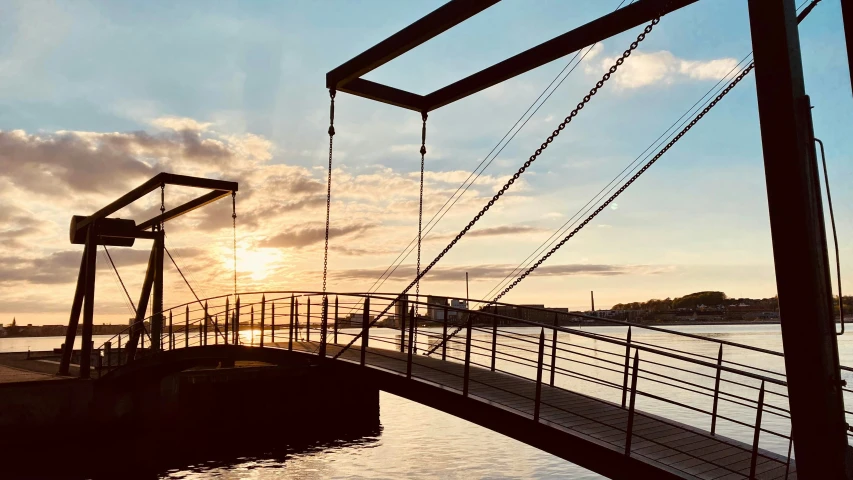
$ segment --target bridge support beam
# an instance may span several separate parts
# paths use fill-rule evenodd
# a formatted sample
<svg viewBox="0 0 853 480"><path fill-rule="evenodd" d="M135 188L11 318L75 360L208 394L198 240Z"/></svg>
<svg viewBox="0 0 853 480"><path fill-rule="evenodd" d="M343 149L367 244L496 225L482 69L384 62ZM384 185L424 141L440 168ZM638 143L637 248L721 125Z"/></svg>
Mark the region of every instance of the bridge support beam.
<svg viewBox="0 0 853 480"><path fill-rule="evenodd" d="M811 122L810 106L805 91L794 0L749 0L749 9L768 200L792 423L798 472L801 478L844 478L846 438L836 336L832 307L831 287L820 188Z"/></svg>
<svg viewBox="0 0 853 480"><path fill-rule="evenodd" d="M154 260L153 293L152 304L151 333L151 350L155 352L161 350L161 339L163 330L164 318L162 311L163 307L164 256L165 256L164 230L157 230L157 237L154 241L152 253Z"/></svg>

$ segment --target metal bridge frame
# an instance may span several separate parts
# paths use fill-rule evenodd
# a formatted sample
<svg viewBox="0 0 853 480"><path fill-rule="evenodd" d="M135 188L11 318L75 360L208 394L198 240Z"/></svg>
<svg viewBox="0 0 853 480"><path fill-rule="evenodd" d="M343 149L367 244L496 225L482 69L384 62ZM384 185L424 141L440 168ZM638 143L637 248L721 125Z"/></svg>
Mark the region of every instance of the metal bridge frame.
<svg viewBox="0 0 853 480"><path fill-rule="evenodd" d="M840 374L822 204L809 101L805 91L794 0L749 0L749 12L756 71L756 82L771 230L787 372L798 469L804 478L844 478L846 436ZM419 112L429 112L655 18L691 4L698 0L640 0L429 94L424 96L366 80L360 77L491 6L500 0L453 0L326 74L326 87ZM841 0L851 77L853 83L853 62L849 61L853 49L853 0Z"/></svg>
<svg viewBox="0 0 853 480"><path fill-rule="evenodd" d="M81 309L83 316L80 368L80 378L89 378L93 348L92 339L97 245L132 246L136 238L154 240L133 325L140 325L145 316L149 299L152 296L152 310L156 314L151 318L152 338L151 348L157 351L160 347L159 340L163 325L163 269L165 250L165 231L159 227L166 222L238 191L238 184L234 182L173 174L162 172L93 214L85 217L78 216L72 217L70 236L71 242L85 245L80 267L59 370L59 375L68 375ZM125 220L107 217L146 195L166 185L184 186L212 190L205 194L137 225L133 220ZM133 358L141 332L136 328L127 344L127 358Z"/></svg>

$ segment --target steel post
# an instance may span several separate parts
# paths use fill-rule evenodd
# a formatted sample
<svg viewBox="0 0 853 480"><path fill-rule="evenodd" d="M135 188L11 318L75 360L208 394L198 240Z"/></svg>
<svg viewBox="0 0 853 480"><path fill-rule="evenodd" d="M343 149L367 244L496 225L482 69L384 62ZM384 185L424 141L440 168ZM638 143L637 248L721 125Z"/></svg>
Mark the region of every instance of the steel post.
<svg viewBox="0 0 853 480"><path fill-rule="evenodd" d="M104 343L104 350L106 358L107 364L107 370L108 374L111 370L112 364L112 354L111 343L112 342L108 341Z"/></svg>
<svg viewBox="0 0 853 480"><path fill-rule="evenodd" d="M750 470L749 478L754 480L758 454L759 442L760 438L764 396L765 392L765 386L764 381L762 381L758 396L756 418L754 428L754 436L751 455ZM829 478L846 478L844 477L826 477Z"/></svg>
<svg viewBox="0 0 853 480"><path fill-rule="evenodd" d="M292 294L290 304L289 324L288 335L288 350L292 352L293 346L294 322L295 299Z"/></svg>
<svg viewBox="0 0 853 480"><path fill-rule="evenodd" d="M805 91L794 0L748 0L755 65L756 86L770 221L792 425L796 441L794 446L798 475L803 478L842 478L845 474L846 430L832 301L830 276L819 175L812 131L810 106Z"/></svg>
<svg viewBox="0 0 853 480"><path fill-rule="evenodd" d="M717 415L720 381L723 352L723 345L720 343L718 354L715 382L712 411L711 428L710 432L713 437L715 434Z"/></svg>
<svg viewBox="0 0 853 480"><path fill-rule="evenodd" d="M189 312L189 308L188 304L185 308L185 332L184 330L185 338L185 348L189 347L190 329Z"/></svg>
<svg viewBox="0 0 853 480"><path fill-rule="evenodd" d="M202 337L200 341L200 345L207 346L208 338L208 326L209 318L208 303L205 301L203 315L202 327L201 331Z"/></svg>
<svg viewBox="0 0 853 480"><path fill-rule="evenodd" d="M407 378L411 378L412 374L413 350L414 340L415 311L415 307L413 306L410 312L411 316L411 319L409 323L409 339L408 344L407 367Z"/></svg>
<svg viewBox="0 0 853 480"><path fill-rule="evenodd" d="M59 375L69 375L70 363L73 352L73 346L76 338L78 325L84 298L86 275L86 264L88 256L87 250L89 246L86 246L81 259L75 291L68 326L66 332L65 341L60 362Z"/></svg>
<svg viewBox="0 0 853 480"><path fill-rule="evenodd" d="M323 298L322 311L320 339L319 356L321 358L325 358L326 354L326 340L327 336L328 316L328 299L325 295Z"/></svg>
<svg viewBox="0 0 853 480"><path fill-rule="evenodd" d="M234 345L238 345L241 343L240 334L240 299L238 296L235 302L235 311L233 321L233 327L235 331L233 341Z"/></svg>
<svg viewBox="0 0 853 480"><path fill-rule="evenodd" d="M271 304L271 341L274 345L275 341L275 327L276 329L275 322L275 303L274 300Z"/></svg>
<svg viewBox="0 0 853 480"><path fill-rule="evenodd" d="M631 335L631 327L629 326L626 338L626 346L624 364L623 384L622 397L622 408L625 408L626 404L627 396L627 391L629 372L630 353Z"/></svg>
<svg viewBox="0 0 853 480"><path fill-rule="evenodd" d="M464 365L463 388L463 396L467 397L469 392L470 368L471 337L472 329L472 318L469 314L466 323L466 333L465 350Z"/></svg>
<svg viewBox="0 0 853 480"><path fill-rule="evenodd" d="M250 308L250 346L254 346L255 341L254 328L254 304L252 304Z"/></svg>
<svg viewBox="0 0 853 480"><path fill-rule="evenodd" d="M229 297L226 297L224 321L224 342L227 346L229 343L229 337L231 333L229 321L230 311Z"/></svg>
<svg viewBox="0 0 853 480"><path fill-rule="evenodd" d="M168 328L169 342L168 340L169 349L172 350L174 349L174 345L173 322L173 314L171 308L169 311L169 319Z"/></svg>
<svg viewBox="0 0 853 480"><path fill-rule="evenodd" d="M307 301L306 312L306 342L310 342L311 315L311 297L308 297Z"/></svg>
<svg viewBox="0 0 853 480"><path fill-rule="evenodd" d="M493 373L495 371L496 363L497 337L498 321L497 316L493 316L492 334L491 351L491 362L490 369Z"/></svg>
<svg viewBox="0 0 853 480"><path fill-rule="evenodd" d="M400 353L405 353L406 323L406 317L408 312L408 308L407 301L404 300L402 295L397 300L398 304L396 305L401 313L400 315L401 327L400 334L401 338L400 345Z"/></svg>
<svg viewBox="0 0 853 480"><path fill-rule="evenodd" d="M262 295L261 307L260 326L260 347L263 348L264 346L265 321L265 295Z"/></svg>
<svg viewBox="0 0 853 480"><path fill-rule="evenodd" d="M445 306L444 311L444 318L442 328L442 340L441 344L442 352L442 357L441 355L442 360L446 360L447 348L447 340L448 314L449 312L447 306Z"/></svg>
<svg viewBox="0 0 853 480"><path fill-rule="evenodd" d="M361 337L362 343L360 351L360 365L364 367L366 358L366 352L369 344L370 310L370 297L366 298L365 297L362 324L362 333Z"/></svg>
<svg viewBox="0 0 853 480"><path fill-rule="evenodd" d="M553 329L552 334L551 358L550 373L550 380L549 385L553 387L555 382L556 364L557 347L558 339L558 330L556 327L559 327L559 314L555 312L554 319L554 324L555 328Z"/></svg>
<svg viewBox="0 0 853 480"><path fill-rule="evenodd" d="M638 373L639 369L639 358L638 349L635 352L633 363L633 370L631 382L631 387L630 402L626 432L625 450L624 451L625 455L630 456L630 451L632 440L632 433L635 414L635 409Z"/></svg>
<svg viewBox="0 0 853 480"><path fill-rule="evenodd" d="M339 322L338 318L339 312L339 300L337 295L335 299L334 322L334 335L333 339L335 344L339 343L338 342L338 334Z"/></svg>
<svg viewBox="0 0 853 480"><path fill-rule="evenodd" d="M214 345L218 345L218 334L219 330L218 321L218 315L214 315L212 319L212 322L214 334Z"/></svg>
<svg viewBox="0 0 853 480"><path fill-rule="evenodd" d="M152 301L151 332L151 351L156 352L161 349L161 342L164 320L163 312L164 274L165 239L163 230L158 230L156 239L154 241L155 256Z"/></svg>
<svg viewBox="0 0 853 480"><path fill-rule="evenodd" d="M542 372L543 368L545 341L544 327L540 331L539 345L537 365L536 386L534 409L534 422L538 422L540 417L541 405Z"/></svg>
<svg viewBox="0 0 853 480"><path fill-rule="evenodd" d="M82 336L81 343L80 378L90 378L90 369L92 349L92 334L93 326L94 304L97 251L97 222L88 228L86 240L86 275L84 295Z"/></svg>

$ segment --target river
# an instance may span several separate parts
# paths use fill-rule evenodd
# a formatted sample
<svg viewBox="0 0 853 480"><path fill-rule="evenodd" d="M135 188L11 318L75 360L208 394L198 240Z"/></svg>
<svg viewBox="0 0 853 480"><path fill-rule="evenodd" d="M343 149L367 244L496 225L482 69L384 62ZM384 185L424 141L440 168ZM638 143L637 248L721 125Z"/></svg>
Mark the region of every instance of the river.
<svg viewBox="0 0 853 480"><path fill-rule="evenodd" d="M383 392L380 396L380 430L371 435L313 446L294 448L282 445L240 456L219 453L213 458L173 463L160 472L159 478L196 479L216 477L226 479L402 478L544 478L553 477L577 479L603 478L597 474L486 429L432 409ZM782 349L779 325L754 325L694 326L676 326L670 329L777 351ZM697 351L716 357L715 344L655 332L634 330L633 341L644 341L658 346ZM53 349L64 340L56 337L0 339L0 352ZM687 423L701 425L705 420L690 412L659 405L644 399L638 403L638 408L657 413L666 413L668 417ZM762 369L783 371L782 359L775 361L764 356L758 359L748 351L732 349L725 354L728 360L749 364L760 360ZM853 365L853 335L839 337L839 348L842 364ZM762 436L761 447L786 455L788 443L782 439ZM784 419L767 414L761 425L788 434L791 425ZM614 395L590 384L577 384L576 390L613 400ZM625 327L582 327L586 331L624 337ZM751 434L721 423L718 432L745 440ZM535 335L539 330L519 328L509 330ZM96 345L109 338L95 337Z"/></svg>

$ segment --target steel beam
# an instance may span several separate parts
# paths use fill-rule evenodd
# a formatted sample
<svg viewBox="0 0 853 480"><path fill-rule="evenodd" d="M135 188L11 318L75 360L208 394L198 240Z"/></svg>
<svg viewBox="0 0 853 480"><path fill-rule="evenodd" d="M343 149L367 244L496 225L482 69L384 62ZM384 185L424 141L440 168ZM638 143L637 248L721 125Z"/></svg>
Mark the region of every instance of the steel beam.
<svg viewBox="0 0 853 480"><path fill-rule="evenodd" d="M161 224L215 201L231 194L231 191L215 190L182 205L167 211L162 214L144 222L137 226L137 230L146 230L155 225Z"/></svg>
<svg viewBox="0 0 853 480"><path fill-rule="evenodd" d="M648 22L657 17L694 3L699 0L640 0L626 7L617 10L501 62L427 95L425 99L425 110L431 111L551 62L576 51Z"/></svg>
<svg viewBox="0 0 853 480"><path fill-rule="evenodd" d="M76 224L78 229L83 228L94 221L104 218L123 208L163 185L172 185L234 192L238 191L238 184L234 182L201 178L162 172L103 208Z"/></svg>
<svg viewBox="0 0 853 480"><path fill-rule="evenodd" d="M754 53L758 103L773 248L787 378L798 474L803 478L844 478L846 433L837 346L831 304L832 300L820 188L810 121L810 110L804 84L794 0L749 0L750 23Z"/></svg>
<svg viewBox="0 0 853 480"><path fill-rule="evenodd" d="M154 268L153 289L151 327L151 347L152 351L159 351L161 347L161 339L164 320L162 311L163 309L163 291L165 246L164 243L164 230L157 231L158 237L154 242L153 248L154 258Z"/></svg>
<svg viewBox="0 0 853 480"><path fill-rule="evenodd" d="M73 300L72 307L66 334L65 344L60 361L59 375L68 375L73 351L73 347L75 339L84 297L86 274L86 263L88 256L88 247L84 247L83 255L81 261L78 273L78 277Z"/></svg>
<svg viewBox="0 0 853 480"><path fill-rule="evenodd" d="M432 111L543 65L593 44L650 21L654 18L690 5L699 0L641 0L608 14L472 75L424 96L365 80L359 77L494 4L497 0L471 1L454 0L328 73L326 86L340 91L408 109L423 112Z"/></svg>
<svg viewBox="0 0 853 480"><path fill-rule="evenodd" d="M500 0L452 0L415 22L331 71L327 73L326 80L327 88L336 89L405 53L491 6Z"/></svg>
<svg viewBox="0 0 853 480"><path fill-rule="evenodd" d="M140 324L144 319L152 289L154 279L156 256L156 244L152 248L147 266L145 278L144 278L140 295L137 305L137 309L130 335L126 345L126 358L128 362L132 361L135 357L137 347L142 329Z"/></svg>
<svg viewBox="0 0 853 480"><path fill-rule="evenodd" d="M841 0L842 17L845 36L848 65L851 82L851 87L853 87L853 0Z"/></svg>
<svg viewBox="0 0 853 480"><path fill-rule="evenodd" d="M85 251L85 261L86 271L84 291L83 318L81 345L81 352L79 377L85 379L90 377L90 371L92 348L93 320L96 270L97 250L97 224L93 224L88 229Z"/></svg>

